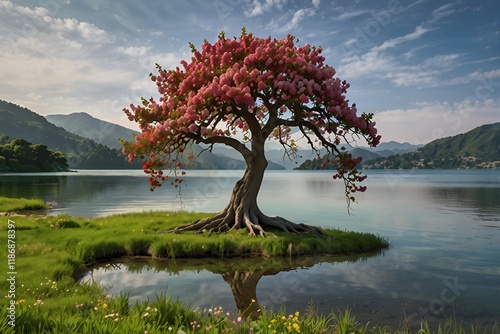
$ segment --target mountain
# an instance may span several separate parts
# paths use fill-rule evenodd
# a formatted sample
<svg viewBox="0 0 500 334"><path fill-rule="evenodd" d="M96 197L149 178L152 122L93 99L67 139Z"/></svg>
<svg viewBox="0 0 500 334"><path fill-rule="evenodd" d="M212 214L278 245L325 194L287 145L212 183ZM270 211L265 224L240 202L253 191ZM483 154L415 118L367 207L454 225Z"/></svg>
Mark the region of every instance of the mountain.
<svg viewBox="0 0 500 334"><path fill-rule="evenodd" d="M406 169L413 168L432 169L436 168L440 169L473 168L500 168L500 122L480 126L466 133L435 140L420 148L413 152L386 158L381 158L366 162L363 166L364 168L391 169L401 168Z"/></svg>
<svg viewBox="0 0 500 334"><path fill-rule="evenodd" d="M361 157L364 163L371 160L395 155L413 151L423 146L421 145L414 145L407 143L400 143L394 141L383 143L374 148L358 146L352 147L346 144L344 145L354 158ZM324 168L329 169L333 168L333 164L324 164L326 157L326 152L323 148L320 152L321 159L318 159L318 155L311 150L298 150L301 157L296 165L291 168L301 170L306 170L311 169L315 170ZM280 155L283 155L282 150Z"/></svg>
<svg viewBox="0 0 500 334"><path fill-rule="evenodd" d="M309 158L313 158L317 156L312 150L304 149L299 149L298 154L296 161L292 160L286 156L284 156L284 151L277 149L272 149L270 150L266 150L266 157L269 164L267 169L292 169L297 166L304 161ZM214 146L213 151L214 154L231 158L243 161L242 160L241 154L237 151L231 148L226 147L221 145L222 146Z"/></svg>
<svg viewBox="0 0 500 334"><path fill-rule="evenodd" d="M378 152L383 151L390 151L397 154L404 154L413 151L425 145L413 145L406 142L405 143L401 143L393 141L388 141L390 142L386 142L380 143L377 147L369 149L371 150L378 153Z"/></svg>
<svg viewBox="0 0 500 334"><path fill-rule="evenodd" d="M75 144L83 140L83 138L74 134L68 132L47 121L43 116L39 115L28 109L2 100L0 100L0 134L5 135L11 138L22 138L36 144L40 143L46 145L50 148L57 151L67 152L73 149L71 144Z"/></svg>
<svg viewBox="0 0 500 334"><path fill-rule="evenodd" d="M246 163L241 158L241 154L236 151L237 150L226 148L220 148L216 150L215 146L212 153L199 145L193 145L192 150L197 158L194 160L189 168L198 169L245 169ZM267 168L269 170L285 170L284 166L274 163L270 161ZM229 155L226 155L220 153L222 151ZM213 153L218 151L219 153Z"/></svg>
<svg viewBox="0 0 500 334"><path fill-rule="evenodd" d="M119 125L101 120L83 112L80 112L67 115L50 115L45 118L50 122L65 129L70 132L93 140L99 143L113 148L120 149L123 147L118 139L133 140L133 134L140 133ZM192 149L195 156L201 153L190 165L189 168L198 169L245 169L245 162L241 159L241 155L233 149L221 149L226 154L222 154L206 151L202 152L203 148L198 145L193 145ZM276 164L270 163L267 169L286 169ZM232 152L236 153L233 156Z"/></svg>
<svg viewBox="0 0 500 334"><path fill-rule="evenodd" d="M89 139L72 133L47 121L44 117L28 109L0 99L0 134L12 138L22 138L34 144L42 144L47 146L51 150L63 152L68 162L70 168L91 169L113 169L140 168L140 162L130 164L119 150L113 149Z"/></svg>
<svg viewBox="0 0 500 334"><path fill-rule="evenodd" d="M406 153L413 151L422 146L423 145L414 145L407 143L400 143L393 141L389 142L381 143L376 148L359 146L355 147L351 147L346 144L344 145L347 149L355 157L362 157L364 162L372 159ZM318 154L312 150L303 148L298 150L297 154L298 158L294 161L285 156L283 150L277 150L277 149L266 151L266 156L268 160L282 165L286 167L286 169L302 169L301 165L309 160L312 161L317 160ZM324 156L326 153L326 149L321 149L318 156ZM320 162L317 167L321 166Z"/></svg>
<svg viewBox="0 0 500 334"><path fill-rule="evenodd" d="M98 143L121 150L122 146L119 139L132 140L134 134L139 134L137 132L122 126L96 118L84 112L79 112L66 115L52 115L46 116L46 119L72 133L91 139ZM233 149L229 149L224 152L229 154L221 154L209 152L208 150L204 151L202 147L198 145L193 145L192 148L194 154L197 158L185 166L191 169L245 169L245 162L241 159L241 155ZM270 163L267 169L284 169L284 167L276 164ZM234 151L236 155L232 155L227 151Z"/></svg>
<svg viewBox="0 0 500 334"><path fill-rule="evenodd" d="M325 163L326 158L327 160L327 155L323 155L321 159L316 158L312 159L308 159L294 169L301 170L321 170L319 169L331 170L335 167L330 163ZM382 156L366 148L356 147L349 151L354 158L361 157L365 161L376 159ZM387 150L381 151L386 152Z"/></svg>
<svg viewBox="0 0 500 334"><path fill-rule="evenodd" d="M64 153L68 161L69 167L75 169L122 169L141 168L141 161L135 160L131 165L122 153L118 139L132 139L133 130L95 118L85 113L76 113L68 115L52 115L47 117L66 129L50 122L44 117L28 109L6 101L0 100L0 134L12 138L21 138L33 143L46 145L50 149ZM205 151L192 164L189 168L204 169L245 169L244 161L226 156ZM270 163L267 169L284 169L284 167L277 164ZM193 150L196 155L202 151L201 147L193 144ZM111 144L115 148L110 148L106 144Z"/></svg>
<svg viewBox="0 0 500 334"><path fill-rule="evenodd" d="M63 128L69 132L73 133L82 137L88 138L96 142L115 149L121 150L123 146L121 144L118 139L121 138L126 140L130 140L133 138L133 134L139 134L137 132L122 126L109 122L98 119L84 112L79 112L66 115L57 114L55 115L49 115L45 117L48 121L59 127Z"/></svg>

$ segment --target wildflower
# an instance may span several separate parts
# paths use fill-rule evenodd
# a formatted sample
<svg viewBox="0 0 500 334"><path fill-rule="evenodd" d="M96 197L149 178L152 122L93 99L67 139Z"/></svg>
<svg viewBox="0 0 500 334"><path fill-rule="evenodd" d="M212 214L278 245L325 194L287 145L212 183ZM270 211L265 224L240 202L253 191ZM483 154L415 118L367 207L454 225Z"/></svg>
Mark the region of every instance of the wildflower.
<svg viewBox="0 0 500 334"><path fill-rule="evenodd" d="M18 305L19 305L25 302L25 301L26 300L22 299L18 301L17 300L15 304Z"/></svg>
<svg viewBox="0 0 500 334"><path fill-rule="evenodd" d="M237 318L237 322L240 323L242 321L242 317L241 316Z"/></svg>

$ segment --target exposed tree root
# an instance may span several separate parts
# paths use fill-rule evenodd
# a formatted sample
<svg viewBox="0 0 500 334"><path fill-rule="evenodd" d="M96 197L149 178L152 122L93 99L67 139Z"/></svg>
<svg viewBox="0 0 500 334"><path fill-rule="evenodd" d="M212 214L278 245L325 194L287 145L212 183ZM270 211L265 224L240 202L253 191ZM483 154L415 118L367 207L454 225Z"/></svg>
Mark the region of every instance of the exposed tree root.
<svg viewBox="0 0 500 334"><path fill-rule="evenodd" d="M258 151L258 158L259 163L248 163L247 168L243 176L235 185L228 206L223 210L212 217L202 219L189 224L177 227L171 232L195 231L199 233L207 231L214 233L224 233L233 230L242 229L246 228L250 236L265 236L265 228L273 228L281 230L288 233L300 234L307 233L312 233L319 236L324 235L320 228L303 224L298 224L281 217L270 217L262 213L257 204L257 197L267 164L263 152Z"/></svg>
<svg viewBox="0 0 500 334"><path fill-rule="evenodd" d="M189 224L179 226L172 231L173 233L189 231L194 231L201 233L208 231L212 233L224 233L233 230L246 228L248 232L249 236L265 236L265 228L274 228L286 232L300 235L306 233L311 233L320 236L324 235L323 231L317 227L304 224L300 224L292 222L282 217L270 217L264 214L257 208L236 214L235 210L232 209L230 204L227 208L213 216L199 220Z"/></svg>

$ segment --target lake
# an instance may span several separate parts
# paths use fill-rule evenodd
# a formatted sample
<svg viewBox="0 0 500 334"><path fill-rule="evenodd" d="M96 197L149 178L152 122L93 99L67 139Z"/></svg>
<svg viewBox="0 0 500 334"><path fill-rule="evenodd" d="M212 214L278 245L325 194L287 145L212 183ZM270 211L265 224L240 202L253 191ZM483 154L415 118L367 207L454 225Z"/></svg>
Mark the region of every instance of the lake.
<svg viewBox="0 0 500 334"><path fill-rule="evenodd" d="M444 321L445 317L454 317L465 324L476 322L489 329L495 320L500 322L500 199L500 170L409 170L405 171L367 171L366 192L358 195L349 216L343 194L343 183L332 180L332 173L328 171L268 171L259 198L260 208L269 215L279 215L297 222L379 234L389 239L392 247L381 254L360 259L353 257L333 259L305 259L303 263L286 260L271 264L277 268L246 272L231 268L245 266L229 260L158 262L144 261L112 263L93 269L83 280L98 280L109 293L130 292L131 300L146 300L163 293L201 308L220 305L230 312L236 310L234 287L242 286L254 294L260 305L277 310L284 305L289 312L304 311L310 302L322 313L349 307L358 321L396 325L405 317L413 321L425 317L432 325ZM12 175L0 174L0 195L16 197L38 197L56 204L49 213L55 215L64 213L87 217L146 210L179 210L217 212L227 204L232 187L244 171L189 171L182 191L165 186L152 192L142 171L80 171L72 173Z"/></svg>

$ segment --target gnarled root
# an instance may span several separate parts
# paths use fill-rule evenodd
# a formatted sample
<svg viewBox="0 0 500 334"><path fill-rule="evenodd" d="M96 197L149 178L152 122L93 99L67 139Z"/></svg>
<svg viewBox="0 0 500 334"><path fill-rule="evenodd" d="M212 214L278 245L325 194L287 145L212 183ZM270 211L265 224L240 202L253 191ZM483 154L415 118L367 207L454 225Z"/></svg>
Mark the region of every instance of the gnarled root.
<svg viewBox="0 0 500 334"><path fill-rule="evenodd" d="M247 229L249 236L264 236L265 232L264 228L267 227L278 229L288 233L292 233L300 235L306 233L312 233L319 236L324 235L323 231L317 227L304 224L298 224L281 217L270 217L263 214L257 207L252 210L234 210L230 205L222 211L213 216L199 220L189 224L179 226L172 231L173 233L188 231L194 231L201 233L208 231L212 233L224 233L233 230L245 228Z"/></svg>

